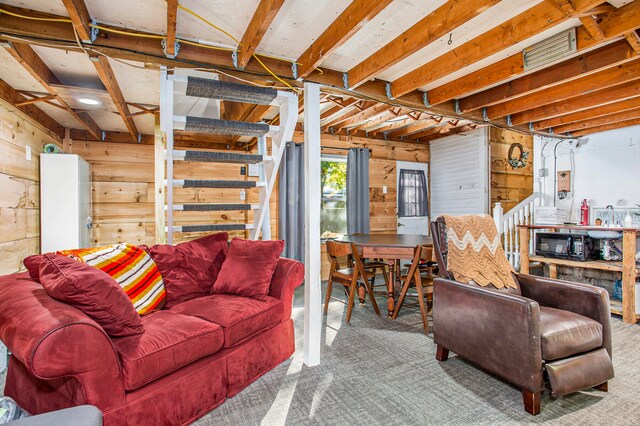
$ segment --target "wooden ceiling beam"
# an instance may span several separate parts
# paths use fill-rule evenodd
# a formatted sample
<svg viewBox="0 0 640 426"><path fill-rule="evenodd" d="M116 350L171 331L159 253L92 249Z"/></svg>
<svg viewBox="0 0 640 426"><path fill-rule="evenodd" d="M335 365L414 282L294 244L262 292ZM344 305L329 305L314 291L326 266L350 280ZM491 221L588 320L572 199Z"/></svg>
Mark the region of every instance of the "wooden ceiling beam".
<svg viewBox="0 0 640 426"><path fill-rule="evenodd" d="M238 47L238 68L242 70L246 67L264 36L284 3L284 0L260 0L260 1L242 38Z"/></svg>
<svg viewBox="0 0 640 426"><path fill-rule="evenodd" d="M425 119L416 121L404 127L398 129L392 130L387 132L387 134L393 137L400 137L409 135L420 132L438 125L442 122L442 118L437 119L432 117Z"/></svg>
<svg viewBox="0 0 640 426"><path fill-rule="evenodd" d="M4 80L0 79L0 98L13 105L22 112L49 131L51 135L60 139L61 140L65 134L65 129L59 123L33 104L29 104L17 105L28 100L25 96L14 89L8 84Z"/></svg>
<svg viewBox="0 0 640 426"><path fill-rule="evenodd" d="M311 74L322 62L324 58L340 47L347 41L367 23L388 6L393 0L354 0L332 23L297 60L298 64L298 74L301 78L305 78Z"/></svg>
<svg viewBox="0 0 640 426"><path fill-rule="evenodd" d="M481 60L517 43L521 42L554 26L568 19L566 15L557 8L547 2L541 2L533 7L456 48L413 70L392 82L391 91L395 97L401 96L419 88L429 83Z"/></svg>
<svg viewBox="0 0 640 426"><path fill-rule="evenodd" d="M516 76L523 75L524 67L521 51L495 63L428 91L428 98L431 105L438 105L449 100L458 98L477 91L485 87L494 86ZM636 29L640 20L640 2L632 2L618 9L611 10L611 6L603 9L609 11L599 25L606 37L605 41L612 40ZM576 29L577 47L577 52L586 52L601 42L593 39L583 25Z"/></svg>
<svg viewBox="0 0 640 426"><path fill-rule="evenodd" d="M590 119L578 122L568 124L554 128L554 133L559 134L565 134L569 133L572 134L579 131L612 123L633 119L640 118L640 107L622 112Z"/></svg>
<svg viewBox="0 0 640 426"><path fill-rule="evenodd" d="M569 99L588 93L617 85L626 82L640 79L640 57L634 60L615 67L606 69L577 79L523 96L495 105L491 106L486 109L487 116L491 119L502 117L552 103Z"/></svg>
<svg viewBox="0 0 640 426"><path fill-rule="evenodd" d="M407 113L411 111L404 108L397 108L392 108L376 117L365 122L355 128L357 130L365 130L379 126L385 123L390 120L394 119Z"/></svg>
<svg viewBox="0 0 640 426"><path fill-rule="evenodd" d="M373 54L365 59L348 71L348 79L350 88L355 88L411 55L434 42L449 32L461 26L466 22L482 13L499 2L499 0L467 0L462 2L458 0L450 0L441 6Z"/></svg>
<svg viewBox="0 0 640 426"><path fill-rule="evenodd" d="M73 23L73 26L76 30L80 39L84 42L89 43L91 42L91 26L90 28L91 18L85 3L84 0L62 0L63 3Z"/></svg>
<svg viewBox="0 0 640 426"><path fill-rule="evenodd" d="M366 101L362 100L355 103L350 108L346 108L339 113L329 118L323 122L321 120L321 128L325 130L331 127L347 120L361 113L367 109L374 107L377 103L374 101Z"/></svg>
<svg viewBox="0 0 640 426"><path fill-rule="evenodd" d="M548 2L559 9L560 10L568 16L572 16L575 15L576 11L573 6L572 2L569 0L545 0Z"/></svg>
<svg viewBox="0 0 640 426"><path fill-rule="evenodd" d="M463 98L459 100L459 107L461 111L466 112L493 105L565 82L578 77L590 74L603 69L621 64L638 56L625 40L621 40L591 51L580 56L527 75L476 94Z"/></svg>
<svg viewBox="0 0 640 426"><path fill-rule="evenodd" d="M103 56L96 57L92 57L91 59L103 84L111 97L118 111L120 116L124 122L131 137L134 142L139 139L139 133L132 117L127 103L123 95L112 68L107 57Z"/></svg>
<svg viewBox="0 0 640 426"><path fill-rule="evenodd" d="M57 99L57 96L53 95L47 95L45 96L40 96L16 103L15 106L21 106L38 103L39 102L45 102Z"/></svg>
<svg viewBox="0 0 640 426"><path fill-rule="evenodd" d="M636 54L640 55L640 38L638 35L637 31L632 31L630 32L625 34L625 39Z"/></svg>
<svg viewBox="0 0 640 426"><path fill-rule="evenodd" d="M564 115L533 123L534 130L545 130L564 125L591 119L607 115L623 112L632 109L640 108L640 97L638 97L608 104L603 106L599 106Z"/></svg>
<svg viewBox="0 0 640 426"><path fill-rule="evenodd" d="M38 55L32 47L26 44L20 43L11 43L4 48L38 82L60 105L64 109L82 126L88 130L94 137L99 139L102 134L102 130L88 114L71 108L59 95L54 85L61 85L60 81L51 70ZM50 104L48 99L43 101Z"/></svg>
<svg viewBox="0 0 640 426"><path fill-rule="evenodd" d="M582 110L615 102L640 96L640 79L623 84L582 95L567 101L561 101L535 108L515 114L511 116L511 121L513 125L521 125L575 112Z"/></svg>
<svg viewBox="0 0 640 426"><path fill-rule="evenodd" d="M469 132L485 126L474 123L470 123L459 126L448 128L442 131L438 131L432 134L416 139L416 143L425 143L448 136Z"/></svg>
<svg viewBox="0 0 640 426"><path fill-rule="evenodd" d="M572 135L575 137L580 137L595 133L618 129L627 127L640 125L640 118L631 119L623 121L615 122L587 129L577 131Z"/></svg>
<svg viewBox="0 0 640 426"><path fill-rule="evenodd" d="M328 127L333 127L339 130L350 127L356 126L370 119L372 119L385 112L392 108L392 106L387 104L379 103L365 109L354 115L350 117L346 120L339 123L334 124Z"/></svg>
<svg viewBox="0 0 640 426"><path fill-rule="evenodd" d="M599 41L603 41L606 37L604 33L600 27L596 19L592 16L584 16L579 18L581 22L585 28L587 30L594 40Z"/></svg>
<svg viewBox="0 0 640 426"><path fill-rule="evenodd" d="M375 129L369 130L369 133L374 135L382 133L385 133L398 128L403 127L410 123L414 121L412 118L407 117L400 120L394 121L383 126Z"/></svg>
<svg viewBox="0 0 640 426"><path fill-rule="evenodd" d="M178 4L178 0L167 0L167 22L165 46L165 54L169 57L174 57L176 53L175 48L176 39L177 23Z"/></svg>

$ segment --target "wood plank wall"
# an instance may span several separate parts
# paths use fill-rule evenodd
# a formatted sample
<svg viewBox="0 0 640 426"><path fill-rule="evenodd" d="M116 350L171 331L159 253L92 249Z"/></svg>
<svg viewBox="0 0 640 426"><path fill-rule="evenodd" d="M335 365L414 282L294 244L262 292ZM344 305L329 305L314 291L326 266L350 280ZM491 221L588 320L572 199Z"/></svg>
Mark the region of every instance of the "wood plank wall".
<svg viewBox="0 0 640 426"><path fill-rule="evenodd" d="M409 143L388 142L363 138L343 136L335 136L323 134L321 140L323 154L342 155L347 156L347 151L335 148L367 147L372 151L369 167L370 189L370 227L372 233L395 233L397 229L396 161L411 161L428 163L430 158L428 146ZM329 270L329 263L326 253L326 249L323 243L322 250L322 279L327 279ZM298 142L303 141L303 134L296 132L293 139ZM387 193L383 194L383 186L387 186Z"/></svg>
<svg viewBox="0 0 640 426"><path fill-rule="evenodd" d="M0 101L0 150L1 154L0 163L0 275L9 274L23 269L22 260L29 255L39 253L40 238L39 191L39 156L44 144L57 142L53 138L8 104ZM31 147L31 160L26 159L26 146Z"/></svg>
<svg viewBox="0 0 640 426"><path fill-rule="evenodd" d="M128 242L132 244L155 244L154 213L154 147L150 145L72 141L69 152L79 155L91 164L93 189L94 245L101 245ZM174 179L227 179L232 180L255 179L241 175L241 164L197 163L176 161L174 168ZM186 188L174 188L174 203L244 203L240 198L240 189ZM220 211L218 212L174 212L175 225L202 224L253 223L253 211ZM175 242L186 241L204 235L201 233L175 233ZM276 200L278 194L274 194L272 202L272 230L276 233L277 215ZM246 190L246 202L255 203L259 202L257 189ZM241 231L231 231L229 236L247 238L249 232Z"/></svg>
<svg viewBox="0 0 640 426"><path fill-rule="evenodd" d="M491 174L491 203L490 208L492 209L496 202L500 202L505 213L533 193L533 136L493 127L490 127ZM526 167L514 170L508 163L508 152L512 143L520 143L529 154Z"/></svg>

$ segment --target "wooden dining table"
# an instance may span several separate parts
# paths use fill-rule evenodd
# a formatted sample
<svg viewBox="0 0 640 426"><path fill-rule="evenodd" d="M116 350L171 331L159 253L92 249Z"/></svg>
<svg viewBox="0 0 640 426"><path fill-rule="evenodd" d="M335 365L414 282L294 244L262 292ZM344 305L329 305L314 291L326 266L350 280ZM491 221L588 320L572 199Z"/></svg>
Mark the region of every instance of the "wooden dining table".
<svg viewBox="0 0 640 426"><path fill-rule="evenodd" d="M394 312L396 309L396 293L395 289L396 277L396 268L400 268L399 262L404 259L412 259L410 270L405 280L408 282L418 274L417 283L420 280L418 268L418 264L420 261L419 252L416 257L417 250L426 247L432 247L433 243L431 237L426 235L408 234L349 234L341 238L340 241L349 242L355 244L362 258L385 259L389 264L389 278L387 288L387 300L388 314L390 318L394 317Z"/></svg>

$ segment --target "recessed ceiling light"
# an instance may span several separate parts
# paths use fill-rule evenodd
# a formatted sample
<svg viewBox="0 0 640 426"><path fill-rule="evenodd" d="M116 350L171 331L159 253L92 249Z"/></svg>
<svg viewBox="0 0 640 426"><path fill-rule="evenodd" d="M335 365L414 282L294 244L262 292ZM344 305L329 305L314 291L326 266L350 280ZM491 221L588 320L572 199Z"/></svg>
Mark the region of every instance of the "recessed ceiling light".
<svg viewBox="0 0 640 426"><path fill-rule="evenodd" d="M100 101L90 98L79 98L78 101L79 102L83 104L89 105L93 106L100 105Z"/></svg>

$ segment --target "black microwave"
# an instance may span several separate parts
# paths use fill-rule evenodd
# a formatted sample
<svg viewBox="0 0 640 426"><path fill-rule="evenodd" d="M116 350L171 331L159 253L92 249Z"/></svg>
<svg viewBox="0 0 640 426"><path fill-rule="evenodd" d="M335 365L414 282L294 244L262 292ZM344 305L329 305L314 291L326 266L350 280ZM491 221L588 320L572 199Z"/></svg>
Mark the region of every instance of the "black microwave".
<svg viewBox="0 0 640 426"><path fill-rule="evenodd" d="M536 255L540 256L581 261L592 259L597 257L594 248L594 243L593 239L586 235L577 234L555 233L546 233L538 232L535 237L535 251Z"/></svg>

